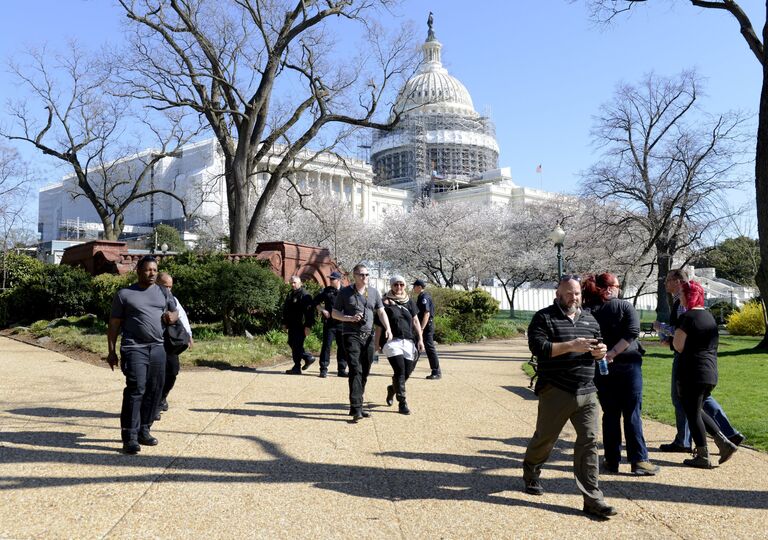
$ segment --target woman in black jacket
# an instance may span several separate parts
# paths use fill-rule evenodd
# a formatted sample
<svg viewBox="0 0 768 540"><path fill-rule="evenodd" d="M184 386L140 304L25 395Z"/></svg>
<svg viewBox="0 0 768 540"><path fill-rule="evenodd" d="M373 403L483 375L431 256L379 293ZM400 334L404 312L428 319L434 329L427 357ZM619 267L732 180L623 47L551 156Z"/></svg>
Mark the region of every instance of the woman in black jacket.
<svg viewBox="0 0 768 540"><path fill-rule="evenodd" d="M600 326L601 336L607 348L608 374L603 376L596 372L595 383L598 389L598 396L603 412L602 424L604 455L604 469L609 472L617 473L621 459L621 446L622 440L621 421L623 416L623 421L627 458L631 465L631 474L647 476L656 474L660 468L648 461L648 451L644 437L641 417L642 401L642 357L644 350L637 340L640 330L639 318L632 304L618 297L620 289L616 276L610 273L603 273L595 276L587 276L582 283L584 306L590 310Z"/></svg>
<svg viewBox="0 0 768 540"><path fill-rule="evenodd" d="M388 318L393 338L384 344L381 350L386 356L393 370L392 384L387 387L386 404L391 406L396 395L399 405L399 413L404 414L411 414L407 403L405 383L415 367L418 351L424 351L420 325L417 316L418 312L413 302L405 291L405 279L399 275L395 275L390 280L390 291L383 297L383 305Z"/></svg>

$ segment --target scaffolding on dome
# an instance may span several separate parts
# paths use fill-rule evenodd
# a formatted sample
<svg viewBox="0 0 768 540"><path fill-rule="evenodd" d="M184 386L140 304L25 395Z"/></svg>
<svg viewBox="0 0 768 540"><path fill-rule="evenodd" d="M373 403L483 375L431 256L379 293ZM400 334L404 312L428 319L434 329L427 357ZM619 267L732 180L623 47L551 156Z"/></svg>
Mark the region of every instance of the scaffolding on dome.
<svg viewBox="0 0 768 540"><path fill-rule="evenodd" d="M497 167L498 152L482 142L488 138L495 141L495 129L490 119L482 116L473 117L441 111L428 114L408 114L392 131L377 131L373 132L372 147L380 146L384 148L374 151L371 157L375 178L374 183L383 186L395 186L413 190L419 198L430 197L435 193L453 190L468 186L473 178L479 177L482 172Z"/></svg>

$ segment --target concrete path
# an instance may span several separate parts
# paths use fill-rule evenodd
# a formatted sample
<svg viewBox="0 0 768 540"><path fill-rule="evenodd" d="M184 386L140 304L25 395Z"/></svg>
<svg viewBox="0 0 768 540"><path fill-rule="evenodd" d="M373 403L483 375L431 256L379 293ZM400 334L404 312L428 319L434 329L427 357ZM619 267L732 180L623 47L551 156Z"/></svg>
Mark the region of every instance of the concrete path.
<svg viewBox="0 0 768 540"><path fill-rule="evenodd" d="M442 381L425 381L428 367L422 360L408 385L412 416L403 416L383 404L391 370L387 363L376 364L366 392L373 416L356 424L348 423L347 380L334 377L319 379L316 363L305 376L283 376L284 366L255 371L182 371L170 400L171 407L152 432L161 442L133 457L119 453L119 410L124 377L106 368L81 363L41 349L0 337L0 538L357 538L362 539L473 538L765 538L768 534L768 456L743 448L725 465L709 472L682 467L683 455L652 453L651 458L663 468L656 478L635 478L624 464L620 474L600 478L608 500L621 514L604 523L581 514L581 501L571 471L573 431L568 426L543 474L545 496L528 496L521 491L521 460L535 421L536 401L519 366L529 353L521 340L440 348L444 373ZM646 421L646 437L651 448L672 439L673 428Z"/></svg>

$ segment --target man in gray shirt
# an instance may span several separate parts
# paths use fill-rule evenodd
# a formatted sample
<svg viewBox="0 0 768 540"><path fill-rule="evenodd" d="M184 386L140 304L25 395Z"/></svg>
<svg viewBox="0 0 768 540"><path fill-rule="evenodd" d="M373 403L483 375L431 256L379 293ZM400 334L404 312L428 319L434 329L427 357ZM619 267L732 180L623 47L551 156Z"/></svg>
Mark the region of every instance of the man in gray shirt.
<svg viewBox="0 0 768 540"><path fill-rule="evenodd" d="M353 268L354 284L341 289L336 298L332 314L333 318L342 322L341 329L342 339L349 369L349 387L350 413L355 423L361 419L371 415L362 408L364 391L373 360L374 352L374 344L373 319L375 310L384 327L387 341L392 340L392 334L379 291L367 285L369 274L368 268L361 263Z"/></svg>
<svg viewBox="0 0 768 540"><path fill-rule="evenodd" d="M124 453L135 454L140 451L142 445L155 446L159 441L150 435L150 429L161 398L164 381L166 355L163 345L163 322L170 325L178 320L177 306L173 297L155 283L158 273L156 260L150 256L146 256L137 263L138 282L117 292L113 300L107 336L109 353L107 359L112 370L119 363L116 351L118 334L122 333L119 365L126 378L121 411L121 435Z"/></svg>

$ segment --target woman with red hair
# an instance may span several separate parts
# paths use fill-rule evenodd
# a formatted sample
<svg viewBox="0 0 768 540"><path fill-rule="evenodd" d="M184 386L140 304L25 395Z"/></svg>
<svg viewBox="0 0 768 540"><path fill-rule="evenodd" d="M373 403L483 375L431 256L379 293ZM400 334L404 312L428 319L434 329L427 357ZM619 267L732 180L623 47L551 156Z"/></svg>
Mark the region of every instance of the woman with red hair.
<svg viewBox="0 0 768 540"><path fill-rule="evenodd" d="M618 297L620 292L618 278L612 273L602 273L594 276L587 276L582 282L582 293L585 307L590 309L600 326L601 336L608 349L606 357L609 363L607 375L596 374L595 381L603 414L602 423L604 458L603 467L607 472L618 473L621 457L622 435L622 417L627 458L631 465L632 475L654 476L660 468L649 461L647 446L644 438L641 415L642 403L642 356L645 352L637 340L640 332L640 324L638 315L631 303Z"/></svg>
<svg viewBox="0 0 768 540"><path fill-rule="evenodd" d="M703 401L710 395L718 382L717 353L719 337L717 324L713 316L704 307L704 290L696 281L682 282L680 302L688 310L680 316L673 340L673 346L680 355L676 382L679 398L686 415L695 446L693 458L684 460L684 464L695 467L708 469L712 467L707 446L706 432L713 437L720 453L719 463L723 463L729 459L738 447L726 438L712 418L702 410Z"/></svg>

